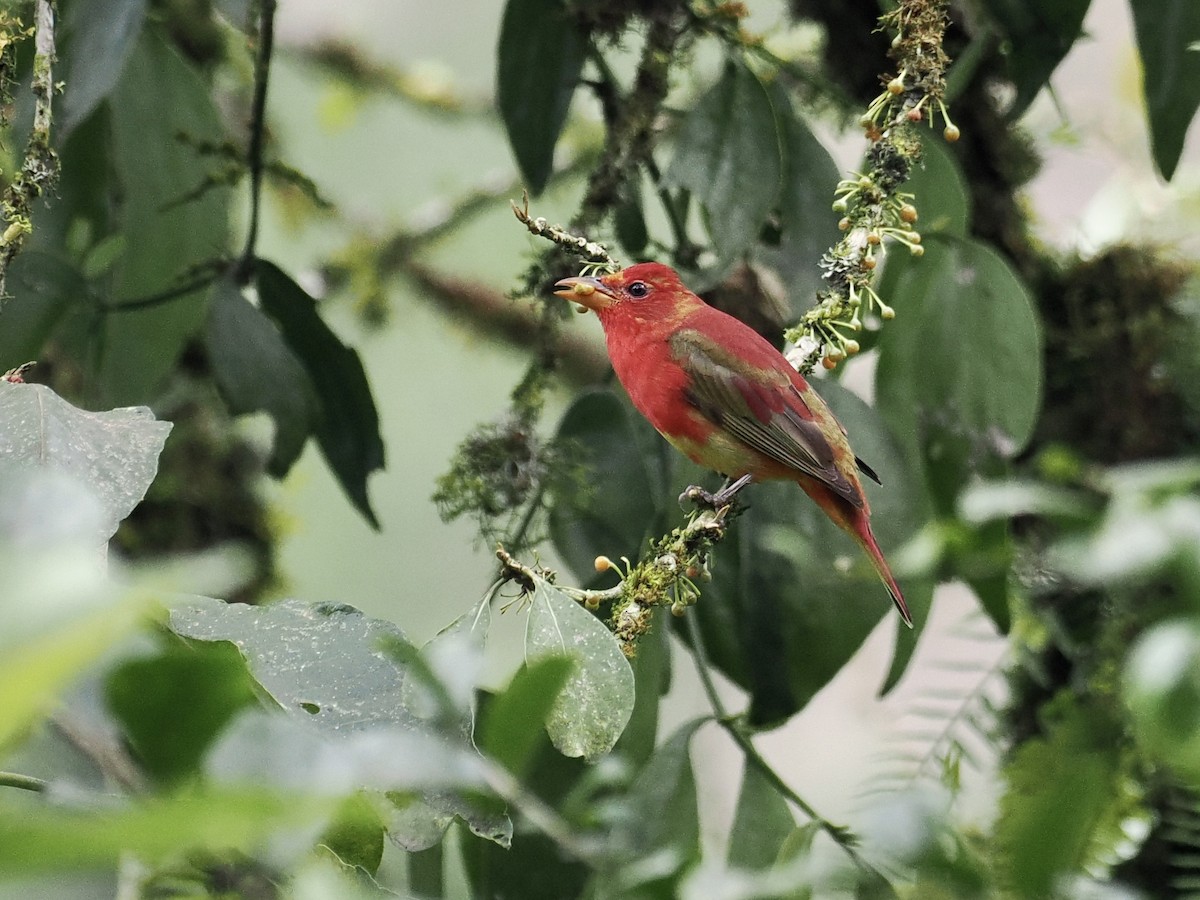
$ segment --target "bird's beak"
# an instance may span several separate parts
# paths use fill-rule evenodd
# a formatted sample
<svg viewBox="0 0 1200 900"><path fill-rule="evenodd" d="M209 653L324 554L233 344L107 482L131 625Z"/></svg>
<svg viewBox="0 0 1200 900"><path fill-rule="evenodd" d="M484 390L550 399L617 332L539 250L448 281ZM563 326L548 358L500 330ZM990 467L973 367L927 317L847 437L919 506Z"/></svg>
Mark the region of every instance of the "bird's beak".
<svg viewBox="0 0 1200 900"><path fill-rule="evenodd" d="M588 310L598 311L611 305L614 301L609 288L597 277L573 277L561 280L556 283L555 295L573 302L579 304L582 312Z"/></svg>

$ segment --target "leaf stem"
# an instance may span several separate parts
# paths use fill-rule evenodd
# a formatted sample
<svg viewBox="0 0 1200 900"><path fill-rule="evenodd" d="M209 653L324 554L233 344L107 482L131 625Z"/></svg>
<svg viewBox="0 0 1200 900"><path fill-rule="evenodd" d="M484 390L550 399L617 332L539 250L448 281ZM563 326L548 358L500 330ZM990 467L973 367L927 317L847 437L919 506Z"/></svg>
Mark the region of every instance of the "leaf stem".
<svg viewBox="0 0 1200 900"><path fill-rule="evenodd" d="M48 790L48 782L42 779L18 773L4 771L0 771L0 787L10 787L33 792L41 793Z"/></svg>
<svg viewBox="0 0 1200 900"><path fill-rule="evenodd" d="M741 717L730 715L716 690L697 617L693 611L686 616L689 637L698 675L706 695L715 714L715 720L730 736L742 751L748 763L756 768L780 795L795 805L823 830L847 855L857 866L876 877L883 878L882 874L862 858L857 849L857 838L848 828L834 824L822 816L792 788L782 778L759 752L740 725Z"/></svg>
<svg viewBox="0 0 1200 900"><path fill-rule="evenodd" d="M101 305L102 311L106 313L120 313L136 311L163 304L209 286L218 278L218 273L210 272L176 286L154 294L119 303L106 303Z"/></svg>
<svg viewBox="0 0 1200 900"><path fill-rule="evenodd" d="M260 222L263 175L265 168L263 158L265 139L265 109L274 37L274 21L277 4L276 0L260 0L260 20L254 79L254 86L247 157L251 185L250 212L246 243L237 268L239 280L244 282L249 280L252 269Z"/></svg>

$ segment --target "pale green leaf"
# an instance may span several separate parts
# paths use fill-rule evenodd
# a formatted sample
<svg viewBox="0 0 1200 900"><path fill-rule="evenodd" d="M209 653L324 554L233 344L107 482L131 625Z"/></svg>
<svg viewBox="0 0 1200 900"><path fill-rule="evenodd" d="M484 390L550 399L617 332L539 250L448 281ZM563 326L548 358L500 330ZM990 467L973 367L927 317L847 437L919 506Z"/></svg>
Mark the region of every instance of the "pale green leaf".
<svg viewBox="0 0 1200 900"><path fill-rule="evenodd" d="M555 702L546 723L552 742L563 754L593 759L609 751L620 736L629 720L634 703L634 678L632 669L611 632L579 603L545 581L539 581L532 597L526 633L525 656L529 665L546 656L567 657L574 661L576 667Z"/></svg>

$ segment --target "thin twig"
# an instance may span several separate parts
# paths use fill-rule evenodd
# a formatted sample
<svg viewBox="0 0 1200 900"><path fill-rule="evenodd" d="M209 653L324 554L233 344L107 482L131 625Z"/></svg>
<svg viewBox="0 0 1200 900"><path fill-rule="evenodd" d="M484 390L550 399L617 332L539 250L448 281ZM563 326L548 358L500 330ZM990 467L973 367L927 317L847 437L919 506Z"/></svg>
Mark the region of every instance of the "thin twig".
<svg viewBox="0 0 1200 900"><path fill-rule="evenodd" d="M0 787L10 787L28 791L41 793L47 791L50 784L42 779L18 773L4 771L0 771Z"/></svg>
<svg viewBox="0 0 1200 900"><path fill-rule="evenodd" d="M102 304L101 309L106 313L121 313L137 311L166 303L209 286L220 276L214 272L205 274L189 281L153 294L127 301Z"/></svg>
<svg viewBox="0 0 1200 900"><path fill-rule="evenodd" d="M248 280L252 271L260 220L264 167L265 121L266 100L273 47L276 0L260 0L260 17L258 43L255 66L254 86L247 157L251 184L250 213L245 246L238 267L241 280Z"/></svg>
<svg viewBox="0 0 1200 900"><path fill-rule="evenodd" d="M857 852L857 839L847 827L835 825L823 817L790 787L758 751L750 738L740 726L740 717L731 716L717 692L711 674L709 662L696 616L692 613L686 616L693 657L703 688L716 716L716 721L730 736L742 751L747 761L759 771L779 794L795 805L820 827L847 855L860 868L880 878L885 877Z"/></svg>

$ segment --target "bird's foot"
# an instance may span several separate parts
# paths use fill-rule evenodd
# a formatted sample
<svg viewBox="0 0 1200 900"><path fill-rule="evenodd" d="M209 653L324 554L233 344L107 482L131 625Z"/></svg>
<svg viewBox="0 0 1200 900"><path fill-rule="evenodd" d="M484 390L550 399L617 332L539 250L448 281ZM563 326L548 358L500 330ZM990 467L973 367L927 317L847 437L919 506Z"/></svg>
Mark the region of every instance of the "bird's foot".
<svg viewBox="0 0 1200 900"><path fill-rule="evenodd" d="M732 482L728 481L720 490L714 493L708 491L697 485L688 486L680 495L678 501L681 507L691 504L696 506L717 510L729 505L735 498L738 492L751 481L751 475L745 475Z"/></svg>

